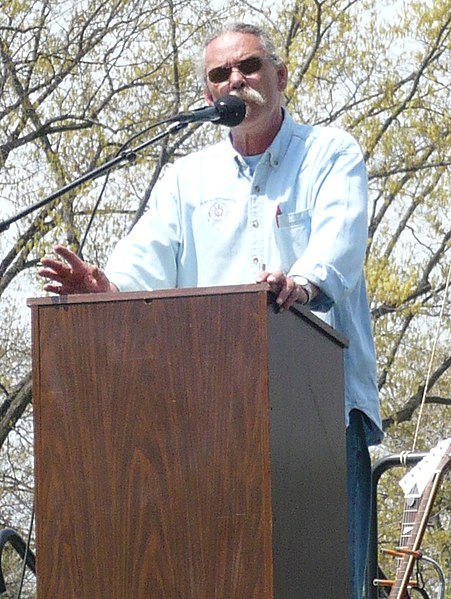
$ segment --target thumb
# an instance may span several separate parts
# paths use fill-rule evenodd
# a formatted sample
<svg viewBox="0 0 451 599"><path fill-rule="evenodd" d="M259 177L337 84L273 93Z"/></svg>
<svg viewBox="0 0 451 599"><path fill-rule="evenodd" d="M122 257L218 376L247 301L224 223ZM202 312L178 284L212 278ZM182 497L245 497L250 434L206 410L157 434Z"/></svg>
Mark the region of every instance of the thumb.
<svg viewBox="0 0 451 599"><path fill-rule="evenodd" d="M98 266L94 266L92 271L92 275L98 285L99 291L110 291L111 288L109 279L103 271Z"/></svg>
<svg viewBox="0 0 451 599"><path fill-rule="evenodd" d="M261 283L267 281L267 279L270 274L268 271L261 271L257 276L255 280L256 283Z"/></svg>

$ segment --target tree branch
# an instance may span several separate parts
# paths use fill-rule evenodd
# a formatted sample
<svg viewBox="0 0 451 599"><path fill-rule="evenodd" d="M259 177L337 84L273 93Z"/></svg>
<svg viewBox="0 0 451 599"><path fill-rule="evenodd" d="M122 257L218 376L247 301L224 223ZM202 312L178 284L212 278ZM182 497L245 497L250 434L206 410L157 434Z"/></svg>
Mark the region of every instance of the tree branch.
<svg viewBox="0 0 451 599"><path fill-rule="evenodd" d="M32 373L31 372L22 380L14 393L5 401L1 407L0 432L0 447L2 446L8 435L22 415L28 405L32 399Z"/></svg>
<svg viewBox="0 0 451 599"><path fill-rule="evenodd" d="M383 428L386 430L396 423L397 424L403 422L410 421L414 413L421 404L425 388L425 384L418 387L417 392L406 401L402 407L393 414L384 419L383 420ZM434 371L429 380L427 390L430 390L439 379L451 366L451 355L444 359L440 366ZM426 396L426 403L443 405L447 406L451 405L451 398L446 398L438 396Z"/></svg>

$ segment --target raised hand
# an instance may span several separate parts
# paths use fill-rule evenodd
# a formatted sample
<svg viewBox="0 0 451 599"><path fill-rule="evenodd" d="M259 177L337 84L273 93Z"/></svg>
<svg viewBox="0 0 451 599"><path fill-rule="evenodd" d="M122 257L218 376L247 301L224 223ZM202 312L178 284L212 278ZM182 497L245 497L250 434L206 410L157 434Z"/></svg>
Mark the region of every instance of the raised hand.
<svg viewBox="0 0 451 599"><path fill-rule="evenodd" d="M41 276L52 281L44 285L44 290L62 295L89 293L98 293L112 291L118 291L116 287L110 282L103 271L96 266L87 263L82 260L73 252L64 246L59 245L54 248L55 252L63 261L54 258L46 257L41 259L42 268L37 272Z"/></svg>

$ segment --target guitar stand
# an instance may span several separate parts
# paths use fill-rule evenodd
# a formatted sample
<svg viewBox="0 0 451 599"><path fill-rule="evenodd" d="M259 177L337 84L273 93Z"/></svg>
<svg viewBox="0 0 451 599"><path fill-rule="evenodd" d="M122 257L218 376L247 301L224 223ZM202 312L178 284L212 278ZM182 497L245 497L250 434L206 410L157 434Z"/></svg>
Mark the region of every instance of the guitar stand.
<svg viewBox="0 0 451 599"><path fill-rule="evenodd" d="M377 496L378 484L381 477L387 470L396 467L401 467L412 466L416 464L427 455L427 453L413 452L401 452L403 453L390 455L382 458L375 463L372 469L372 487L371 514L369 548L367 571L365 586L365 595L366 599L381 599L379 593L380 587L391 587L394 582L380 578L381 572L378 565L378 529L377 506ZM417 585L416 581L413 581Z"/></svg>
<svg viewBox="0 0 451 599"><path fill-rule="evenodd" d="M381 475L387 470L394 467L405 467L416 464L428 455L428 453L404 452L400 454L391 455L381 459L373 466L372 477L372 495L370 541L367 574L365 584L365 599L386 599L395 596L398 582L387 579L378 564L378 544L377 493L377 488ZM439 590L436 594L437 599L444 599L446 583L442 568L436 561L422 554L418 547L415 549L403 546L393 549L382 549L383 552L399 559L409 559L411 572L415 561L416 568L415 581L413 577L409 580L402 595L403 599L407 599L419 595L424 599L430 599L424 587L422 567L426 564L434 569L439 583ZM449 457L446 452L439 464L443 464L442 473L449 463Z"/></svg>
<svg viewBox="0 0 451 599"><path fill-rule="evenodd" d="M418 571L417 576L421 579L421 574L420 570L421 566L421 562L427 563L429 565L435 570L440 585L441 593L436 595L437 599L444 599L444 592L446 585L445 577L442 569L436 561L429 557L420 554L421 552L411 552L407 551L399 554L402 556L406 554L419 553L418 562ZM409 589L413 590L424 599L430 599L429 595L416 579L409 581ZM379 589L391 589L393 585L394 581L385 579L373 579L373 585ZM390 550L383 550L383 552L399 557L397 549L393 552ZM378 573L382 573L380 569ZM388 597L387 593L384 597ZM406 598L410 597L410 593Z"/></svg>
<svg viewBox="0 0 451 599"><path fill-rule="evenodd" d="M382 549L382 552L393 557L402 558L406 556L410 556L416 560L422 558L422 551L414 551L407 548L402 547L398 547L395 549ZM380 579L373 579L373 585L377 586L392 587L395 582L394 580ZM419 582L413 579L408 582L408 588L419 587Z"/></svg>

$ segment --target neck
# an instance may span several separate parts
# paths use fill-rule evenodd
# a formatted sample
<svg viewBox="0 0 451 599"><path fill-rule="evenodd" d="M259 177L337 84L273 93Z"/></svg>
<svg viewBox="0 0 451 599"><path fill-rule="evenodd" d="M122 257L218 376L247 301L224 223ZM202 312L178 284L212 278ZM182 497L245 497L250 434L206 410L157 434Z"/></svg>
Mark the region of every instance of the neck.
<svg viewBox="0 0 451 599"><path fill-rule="evenodd" d="M269 147L279 131L283 120L283 112L279 109L272 119L270 123L265 122L263 127L258 121L252 123L250 119L247 123L245 118L242 124L232 129L231 136L232 144L236 151L242 155L249 156L261 154Z"/></svg>

